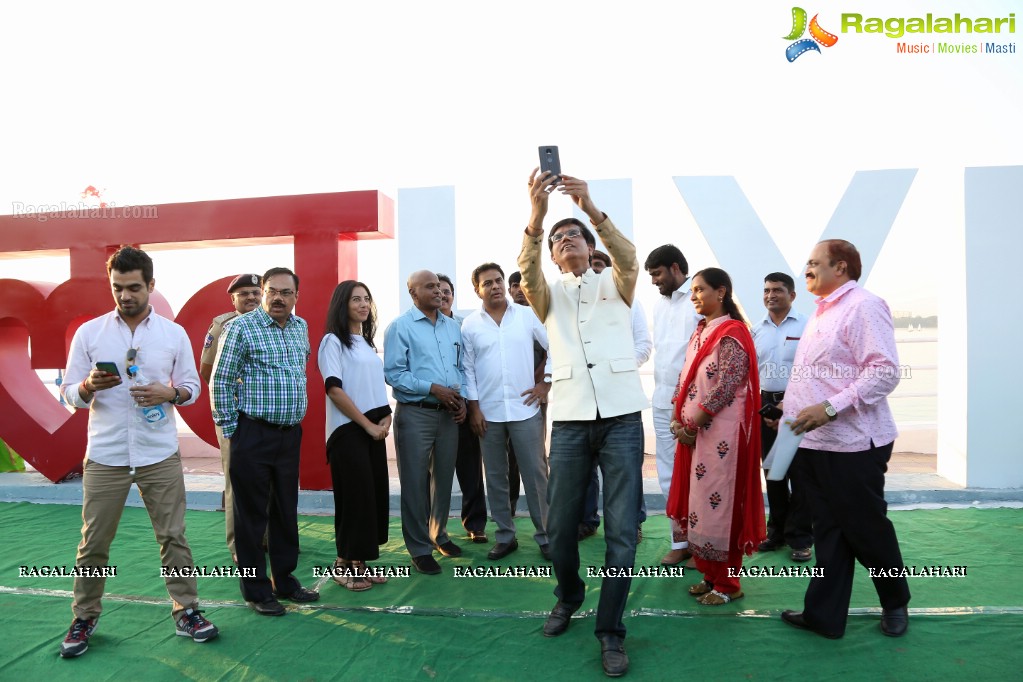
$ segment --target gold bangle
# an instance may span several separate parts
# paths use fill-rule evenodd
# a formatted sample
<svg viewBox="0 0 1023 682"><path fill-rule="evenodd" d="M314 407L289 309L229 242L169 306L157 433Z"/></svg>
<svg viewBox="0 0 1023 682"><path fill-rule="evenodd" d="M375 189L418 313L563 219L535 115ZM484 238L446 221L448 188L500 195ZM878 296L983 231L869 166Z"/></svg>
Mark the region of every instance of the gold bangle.
<svg viewBox="0 0 1023 682"><path fill-rule="evenodd" d="M698 432L689 433L685 426L682 427L682 432L687 438L691 438L695 439L698 433Z"/></svg>

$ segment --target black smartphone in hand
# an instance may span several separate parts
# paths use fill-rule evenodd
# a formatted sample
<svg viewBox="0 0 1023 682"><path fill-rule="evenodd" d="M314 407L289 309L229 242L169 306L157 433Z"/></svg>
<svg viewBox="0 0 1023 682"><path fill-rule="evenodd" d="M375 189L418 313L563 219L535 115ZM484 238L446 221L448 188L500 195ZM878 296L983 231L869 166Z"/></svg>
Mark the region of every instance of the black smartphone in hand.
<svg viewBox="0 0 1023 682"><path fill-rule="evenodd" d="M560 181L561 167L558 146L539 146L539 152L540 166L541 174L545 171L549 171L556 181Z"/></svg>
<svg viewBox="0 0 1023 682"><path fill-rule="evenodd" d="M116 363L112 362L108 362L98 361L96 364L96 369L118 377L120 379L120 374Z"/></svg>
<svg viewBox="0 0 1023 682"><path fill-rule="evenodd" d="M765 403L758 413L766 419L773 420L778 420L784 415L783 410L773 403Z"/></svg>

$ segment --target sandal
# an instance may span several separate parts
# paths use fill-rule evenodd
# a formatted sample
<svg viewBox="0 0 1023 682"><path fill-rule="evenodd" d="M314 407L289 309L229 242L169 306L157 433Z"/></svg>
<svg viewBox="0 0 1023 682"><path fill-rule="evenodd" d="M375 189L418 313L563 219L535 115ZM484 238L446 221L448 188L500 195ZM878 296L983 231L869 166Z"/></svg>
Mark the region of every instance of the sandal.
<svg viewBox="0 0 1023 682"><path fill-rule="evenodd" d="M379 574L372 568L367 566L364 562L360 561L352 560L351 564L354 571L361 573L363 578L372 584L385 584L388 580L383 574Z"/></svg>
<svg viewBox="0 0 1023 682"><path fill-rule="evenodd" d="M722 593L716 590L712 590L696 601L704 605L713 605L711 606L723 605L742 598L744 594L741 590L731 594Z"/></svg>
<svg viewBox="0 0 1023 682"><path fill-rule="evenodd" d="M704 579L703 581L689 587L688 591L691 596L699 597L713 591L713 585Z"/></svg>
<svg viewBox="0 0 1023 682"><path fill-rule="evenodd" d="M364 591L371 588L372 584L364 575L360 575L351 562L345 560L337 559L332 568L332 579L339 585L351 591L356 592Z"/></svg>

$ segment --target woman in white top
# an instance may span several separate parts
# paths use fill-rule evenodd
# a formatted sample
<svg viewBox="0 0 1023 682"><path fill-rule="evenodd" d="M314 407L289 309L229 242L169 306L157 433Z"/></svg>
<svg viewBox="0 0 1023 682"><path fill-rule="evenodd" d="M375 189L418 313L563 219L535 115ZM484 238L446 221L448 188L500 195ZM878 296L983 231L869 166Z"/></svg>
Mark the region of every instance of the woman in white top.
<svg viewBox="0 0 1023 682"><path fill-rule="evenodd" d="M384 440L388 435L392 418L386 395L382 361L377 355L373 339L376 328L376 310L368 287L361 282L346 280L335 287L328 311L325 335L318 349L319 370L324 378L327 397L326 423L327 455L331 471L335 508L335 529L337 556L333 578L339 584L354 592L369 589L375 584L387 581L366 568L365 561L379 559L379 546L387 542L389 501L388 475Z"/></svg>

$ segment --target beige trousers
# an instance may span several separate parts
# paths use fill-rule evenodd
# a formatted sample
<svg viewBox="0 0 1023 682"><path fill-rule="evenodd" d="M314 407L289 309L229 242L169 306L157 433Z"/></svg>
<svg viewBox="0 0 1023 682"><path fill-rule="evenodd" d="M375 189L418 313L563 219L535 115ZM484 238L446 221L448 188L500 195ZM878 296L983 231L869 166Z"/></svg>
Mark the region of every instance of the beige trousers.
<svg viewBox="0 0 1023 682"><path fill-rule="evenodd" d="M161 565L170 568L191 568L194 564L185 533L185 490L180 455L176 453L162 462L137 468L133 479L128 466L107 466L86 460L83 479L82 539L78 549L76 566L104 567L109 565L109 551L122 515L131 484L136 483L150 517L156 538L160 546ZM100 577L75 577L72 609L76 617L86 619L99 616L102 610L101 601L107 579ZM192 577L166 577L167 592L173 601L173 617L176 621L187 608L198 608L196 579ZM140 566L118 567L118 570L149 570Z"/></svg>

